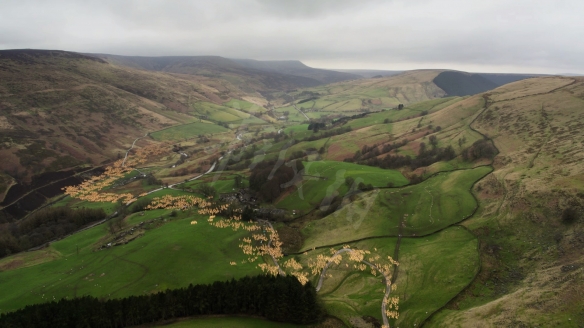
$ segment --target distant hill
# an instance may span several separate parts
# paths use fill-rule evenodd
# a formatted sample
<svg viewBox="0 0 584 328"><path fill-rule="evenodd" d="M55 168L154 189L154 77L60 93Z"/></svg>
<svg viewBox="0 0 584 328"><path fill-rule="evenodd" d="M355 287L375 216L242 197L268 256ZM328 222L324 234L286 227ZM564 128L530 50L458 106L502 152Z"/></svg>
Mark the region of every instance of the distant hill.
<svg viewBox="0 0 584 328"><path fill-rule="evenodd" d="M208 77L226 79L247 92L261 92L265 94L270 92L283 91L303 87L311 87L333 82L357 78L359 76L311 68L298 61L258 61L241 59L233 60L218 56L169 56L157 57L123 56L104 54L87 54L104 60L113 64L140 69L194 75L200 75Z"/></svg>
<svg viewBox="0 0 584 328"><path fill-rule="evenodd" d="M361 75L348 73L339 72L334 70L318 69L307 66L301 62L296 60L282 61L262 61L247 59L232 59L237 63L246 67L265 71L297 76L300 76L316 80L324 84L325 84L361 78L363 77Z"/></svg>
<svg viewBox="0 0 584 328"><path fill-rule="evenodd" d="M356 69L334 69L334 71L352 74L357 75L364 78L371 78L379 76L386 77L396 75L404 72L405 71L383 70L378 70Z"/></svg>
<svg viewBox="0 0 584 328"><path fill-rule="evenodd" d="M283 105L295 101L302 101L299 106L312 111L323 111L327 113L336 114L343 112L357 112L367 110L378 110L397 107L401 104L410 104L446 96L446 92L431 81L442 71L436 70L414 70L387 77L360 79L340 82L307 89L281 96ZM293 108L285 108L281 110L296 110Z"/></svg>
<svg viewBox="0 0 584 328"><path fill-rule="evenodd" d="M444 71L436 76L433 81L437 86L443 90L450 96L461 96L472 95L494 89L500 85L478 74L455 71Z"/></svg>
<svg viewBox="0 0 584 328"><path fill-rule="evenodd" d="M461 96L472 95L490 90L509 83L542 75L526 74L514 74L492 73L471 73L447 70L439 74L433 81L436 85L442 89L450 96Z"/></svg>

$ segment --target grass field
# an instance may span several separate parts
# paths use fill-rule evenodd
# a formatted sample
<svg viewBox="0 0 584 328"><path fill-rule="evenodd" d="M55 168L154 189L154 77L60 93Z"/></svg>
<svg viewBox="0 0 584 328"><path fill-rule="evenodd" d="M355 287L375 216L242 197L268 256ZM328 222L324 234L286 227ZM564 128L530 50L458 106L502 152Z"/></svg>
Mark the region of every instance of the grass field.
<svg viewBox="0 0 584 328"><path fill-rule="evenodd" d="M393 170L386 170L378 168L350 163L331 161L315 161L313 162L303 162L305 167L304 180L297 190L288 195L277 204L277 206L289 209L304 210L309 210L319 205L326 196L337 195L341 197L345 195L349 188L345 183L345 178L352 177L358 183L370 184L376 187L385 187L389 182L396 186L403 186L409 182L399 171Z"/></svg>
<svg viewBox="0 0 584 328"><path fill-rule="evenodd" d="M24 268L0 272L0 312L15 310L29 304L78 296L87 295L106 298L115 298L156 292L171 288L184 287L191 283L210 283L214 281L259 274L254 264L241 264L246 257L238 247L239 239L249 234L244 231L234 232L230 229L220 229L210 226L203 218L198 225L190 225L192 218L201 218L193 211L188 215L182 214L177 218L155 229L146 231L145 235L125 245L94 252L94 244L107 234L104 226L98 226L51 244L50 249L57 253L52 261ZM135 222L144 218L139 216L129 222ZM230 266L230 261L238 262L236 266ZM157 216L164 213L154 213Z"/></svg>
<svg viewBox="0 0 584 328"><path fill-rule="evenodd" d="M197 185L202 183L206 183L216 189L217 194L222 193L229 193L234 191L234 179L236 175L232 174L225 174L220 172L218 173L211 173L207 175L202 179L194 180L186 183L186 187L196 189ZM246 177L242 176L242 182L245 186L249 186L249 182L248 182ZM176 186L178 188L182 188L183 184Z"/></svg>
<svg viewBox="0 0 584 328"><path fill-rule="evenodd" d="M470 191L471 185L491 171L487 166L473 169L457 171L439 174L419 184L400 188L377 190L361 194L357 200L325 218L310 223L301 230L306 239L302 249L309 249L314 247L339 243L374 236L395 236L399 233L405 236L420 236L429 234L467 218L475 210L477 203Z"/></svg>
<svg viewBox="0 0 584 328"><path fill-rule="evenodd" d="M201 101L193 104L194 114L199 116L202 115L207 116L209 120L224 122L230 122L248 118L249 114L245 113L233 108L219 105L213 103Z"/></svg>
<svg viewBox="0 0 584 328"><path fill-rule="evenodd" d="M479 268L479 256L477 246L478 242L475 236L463 228L455 226L423 238L403 238L400 247L398 278L396 282L397 289L394 295L400 297L400 317L393 326L413 327L415 323L418 327L421 321L426 319L435 311L444 305L472 281Z"/></svg>
<svg viewBox="0 0 584 328"><path fill-rule="evenodd" d="M198 117L205 117L204 119L217 123L218 122L228 123L234 127L243 124L265 124L266 122L254 116L240 110L236 106L234 101L229 104L236 107L224 106L208 102L198 102L193 105L194 110L192 114ZM248 109L253 112L254 107L247 105ZM262 108L259 106L258 110Z"/></svg>
<svg viewBox="0 0 584 328"><path fill-rule="evenodd" d="M303 122L307 121L305 117L292 106L288 106L286 107L274 108L274 113L278 116L282 116L286 115L283 113L288 112L287 121L290 122ZM313 114L313 112L310 113Z"/></svg>
<svg viewBox="0 0 584 328"><path fill-rule="evenodd" d="M327 271L327 276L318 294L322 299L328 313L339 318L351 327L350 318L368 315L382 320L380 309L385 286L380 275L373 276L369 270L360 271L353 268L353 262L347 261L345 255L345 260L338 265L332 265ZM354 243L347 243L351 248L369 250L375 255L379 255L383 258L393 255L397 238L382 238ZM327 256L331 255L328 248L309 252L305 255L296 256L299 262L306 266L308 259L313 258L320 254ZM311 281L316 285L319 279L318 275L313 277Z"/></svg>
<svg viewBox="0 0 584 328"><path fill-rule="evenodd" d="M102 208L108 214L113 213L118 206L118 203L106 202L90 202L72 198L69 196L65 197L51 206L54 207L58 207L65 206L73 208L86 208L95 209Z"/></svg>
<svg viewBox="0 0 584 328"><path fill-rule="evenodd" d="M262 112L266 111L266 109L256 104L248 102L243 100L237 99L232 99L225 103L224 104L225 106L244 111L250 113Z"/></svg>
<svg viewBox="0 0 584 328"><path fill-rule="evenodd" d="M215 124L205 123L189 123L191 124L186 124L172 127L162 130L151 133L150 136L154 139L159 141L172 140L180 140L192 138L202 134L212 134L225 132L230 130Z"/></svg>
<svg viewBox="0 0 584 328"><path fill-rule="evenodd" d="M390 295L400 297L400 318L390 326L414 327L445 304L471 282L479 267L479 263L476 238L463 227L452 227L443 231L421 238L402 238L399 254L398 278L395 283L397 289ZM381 320L380 308L384 287L380 276L373 276L369 270L359 271L352 268L351 263L345 261L331 267L327 272L333 276L326 278L319 294L322 298L328 312L350 325L352 318L369 315ZM379 238L347 244L352 248L368 250L374 255L379 255L383 258L393 256L397 238ZM328 249L310 251L308 255L297 256L301 262L305 263L307 258L320 254L331 255ZM317 283L317 276L312 281Z"/></svg>
<svg viewBox="0 0 584 328"><path fill-rule="evenodd" d="M275 322L257 318L239 317L217 317L215 318L196 318L183 320L168 324L161 325L158 327L184 328L189 327L214 328L258 328L285 328L304 327L287 323ZM153 326L145 326L149 328Z"/></svg>

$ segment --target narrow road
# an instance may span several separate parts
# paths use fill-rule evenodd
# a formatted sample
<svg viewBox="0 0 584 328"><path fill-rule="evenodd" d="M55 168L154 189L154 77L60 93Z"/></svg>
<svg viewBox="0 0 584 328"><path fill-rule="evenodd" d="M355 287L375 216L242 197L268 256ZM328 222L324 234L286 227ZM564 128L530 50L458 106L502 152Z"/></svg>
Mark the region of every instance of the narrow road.
<svg viewBox="0 0 584 328"><path fill-rule="evenodd" d="M188 181L192 181L198 179L203 176L207 174L212 172L215 168L217 162L214 162L213 164L208 171L204 173L187 180ZM151 194L158 191L165 189L164 187L161 187L154 190L152 190L146 193L146 195ZM185 182L180 182L168 186L168 188L172 188L177 185L184 183ZM126 206L130 205L133 201L129 201L131 202L126 203ZM134 201L137 199L141 197L137 197Z"/></svg>
<svg viewBox="0 0 584 328"><path fill-rule="evenodd" d="M280 275L283 276L285 276L285 274L283 270L281 268L277 260L274 256L270 254L270 256L277 267ZM262 220L258 219L258 222L269 226L272 230L273 231L275 231L272 224L268 221L266 220ZM272 242L272 234L270 234L270 238L267 245L270 246Z"/></svg>
<svg viewBox="0 0 584 328"><path fill-rule="evenodd" d="M307 118L305 119L309 121L310 120L306 114L296 107L296 104L293 104L293 107L299 112L303 115L305 116L303 117Z"/></svg>
<svg viewBox="0 0 584 328"><path fill-rule="evenodd" d="M360 261L373 269L379 272L383 275L385 283L385 293L382 301L381 310L383 321L384 326L389 327L389 323L385 309L386 309L387 303L388 298L391 292L391 283L390 279L373 264L365 260ZM349 248L343 248L335 253L331 258L331 259L326 265L323 269L320 276L318 283L316 287L316 291L319 292L326 276L326 272L330 265L333 263L332 258L333 258L342 253L349 252L353 252L353 250Z"/></svg>
<svg viewBox="0 0 584 328"><path fill-rule="evenodd" d="M125 166L125 162L127 158L129 153L133 148L134 147L136 142L141 139L147 137L148 133L148 132L142 137L136 138L132 144L132 145L127 151L124 158L122 165L122 167Z"/></svg>
<svg viewBox="0 0 584 328"><path fill-rule="evenodd" d="M36 191L50 185L70 178L73 176L78 176L84 173L86 173L101 167L104 167L108 164L106 164L98 166L89 168L89 169L76 173L74 175L64 178L52 181L44 185L38 187L27 192L15 200L10 203L0 207L0 211L8 207L13 205L23 199L23 198ZM6 193L9 192L7 188Z"/></svg>

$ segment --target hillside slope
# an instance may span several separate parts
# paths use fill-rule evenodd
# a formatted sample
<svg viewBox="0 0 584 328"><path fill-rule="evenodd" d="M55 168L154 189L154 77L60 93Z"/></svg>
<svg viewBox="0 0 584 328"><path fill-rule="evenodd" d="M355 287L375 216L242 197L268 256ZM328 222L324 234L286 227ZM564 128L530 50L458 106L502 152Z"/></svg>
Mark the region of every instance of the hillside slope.
<svg viewBox="0 0 584 328"><path fill-rule="evenodd" d="M331 71L313 69L297 61L274 61L234 60L216 56L170 56L156 57L122 56L106 54L87 54L117 65L148 70L194 75L200 75L215 78L220 78L229 81L246 92L260 92L267 93L304 87L310 87L337 81L357 78L357 76Z"/></svg>
<svg viewBox="0 0 584 328"><path fill-rule="evenodd" d="M0 52L0 106L1 156L0 170L25 182L31 175L68 168L84 163L94 165L113 159L131 145L133 140L150 132L174 125L192 122L198 119L190 115L193 102L221 103L231 98L244 95L239 89L225 81L199 76L159 73L114 66L100 59L64 51L13 50Z"/></svg>
<svg viewBox="0 0 584 328"><path fill-rule="evenodd" d="M492 137L500 152L495 159L495 170L474 188L481 204L478 214L464 223L480 240L482 267L477 280L428 323L428 327L464 327L477 325L480 321L482 327L519 326L548 326L579 327L584 325L584 300L582 296L584 292L584 165L584 78L544 77L515 82L496 89L484 95L487 104L472 126L484 134Z"/></svg>
<svg viewBox="0 0 584 328"><path fill-rule="evenodd" d="M477 74L473 74L464 72L452 71L444 71L437 75L433 80L433 82L450 96L462 96L471 95L487 91L495 88L499 85Z"/></svg>
<svg viewBox="0 0 584 328"><path fill-rule="evenodd" d="M233 59L233 61L243 66L251 68L265 71L304 77L316 80L324 84L325 84L361 78L362 76L354 74L322 69L313 68L306 65L299 61L290 60L288 61L262 61L247 59Z"/></svg>

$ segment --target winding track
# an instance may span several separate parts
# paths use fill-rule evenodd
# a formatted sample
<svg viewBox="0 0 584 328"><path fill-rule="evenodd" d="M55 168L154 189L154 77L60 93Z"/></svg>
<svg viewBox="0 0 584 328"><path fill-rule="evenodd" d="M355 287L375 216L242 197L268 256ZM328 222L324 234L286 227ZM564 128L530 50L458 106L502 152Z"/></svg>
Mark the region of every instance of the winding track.
<svg viewBox="0 0 584 328"><path fill-rule="evenodd" d="M391 280L373 264L365 260L360 261L373 269L379 272L383 275L385 283L385 293L382 301L381 310L382 317L384 326L389 327L389 323L385 309L387 305L387 300L391 292ZM347 252L353 252L353 249L349 248L343 248L335 253L328 262L323 269L320 275L318 283L316 287L316 291L319 292L326 276L326 272L329 267L333 263L332 258L334 258L338 255Z"/></svg>
<svg viewBox="0 0 584 328"><path fill-rule="evenodd" d="M293 104L293 107L305 117L307 121L311 121L310 120L306 114L296 107L296 104Z"/></svg>
<svg viewBox="0 0 584 328"><path fill-rule="evenodd" d="M122 167L125 166L125 162L127 159L129 153L133 148L134 147L136 142L139 140L148 136L148 132L147 131L143 137L136 138L129 149L126 152L122 165Z"/></svg>
<svg viewBox="0 0 584 328"><path fill-rule="evenodd" d="M281 268L277 260L274 256L270 254L270 256L272 259L274 263L278 268L279 273L281 276L285 276L285 274L283 270ZM275 231L272 224L268 221L266 220L262 220L258 219L258 222L264 224L268 225L272 230L273 231ZM267 245L270 246L272 242L272 234L270 234L270 238Z"/></svg>
<svg viewBox="0 0 584 328"><path fill-rule="evenodd" d="M204 173L187 180L188 181L192 181L198 179L203 176L212 172L215 168L217 162L214 162L213 164L208 171ZM164 187L161 187L147 192L145 196L164 189ZM180 182L170 185L168 185L168 188L172 189L175 186L183 183L185 182ZM130 205L132 203L136 200L140 198L141 197L138 197L133 200L126 203L126 206Z"/></svg>

